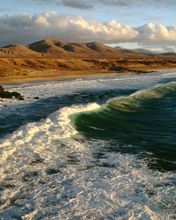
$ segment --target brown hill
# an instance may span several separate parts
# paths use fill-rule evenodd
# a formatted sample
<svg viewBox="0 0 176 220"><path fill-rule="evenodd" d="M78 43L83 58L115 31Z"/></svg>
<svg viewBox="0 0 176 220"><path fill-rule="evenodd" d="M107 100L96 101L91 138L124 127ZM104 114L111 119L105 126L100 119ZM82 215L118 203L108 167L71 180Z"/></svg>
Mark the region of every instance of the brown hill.
<svg viewBox="0 0 176 220"><path fill-rule="evenodd" d="M62 58L66 59L73 58L82 58L80 59L89 58L121 58L139 56L150 56L143 53L139 53L129 50L124 50L117 48L113 48L109 46L99 43L95 42L81 43L73 43L57 40L59 39L43 39L45 40L38 41L26 46L20 44L14 45L8 45L4 47L0 48L0 57L28 57L33 58L31 57Z"/></svg>
<svg viewBox="0 0 176 220"><path fill-rule="evenodd" d="M62 48L65 44L65 43L60 41L56 39L43 39L45 40L38 41L33 43L28 46L30 49L37 52L46 54L51 55L65 55L66 53L66 51Z"/></svg>
<svg viewBox="0 0 176 220"><path fill-rule="evenodd" d="M50 56L55 56L55 57L65 55L73 57L82 57L99 56L104 57L102 56L118 57L124 55L124 53L114 48L96 42L82 43L73 43L62 41L55 39L46 39L30 44L28 47L32 50Z"/></svg>
<svg viewBox="0 0 176 220"><path fill-rule="evenodd" d="M154 56L154 52L153 54L151 51L143 49L126 49L119 46L118 46L116 47L115 48L115 49L122 53L124 56L128 56L133 57L131 56L139 57L143 57Z"/></svg>
<svg viewBox="0 0 176 220"><path fill-rule="evenodd" d="M53 56L60 55L66 55L78 53L83 53L87 52L88 49L85 44L81 43L80 44L74 43L72 43L61 41L57 39L43 39L45 40L38 41L33 43L28 46L31 50L46 54L51 55L55 55Z"/></svg>
<svg viewBox="0 0 176 220"><path fill-rule="evenodd" d="M0 47L0 52L3 53L2 55L10 56L15 57L28 57L32 56L33 57L40 56L40 54L36 52L31 50L26 46L19 44L15 44L17 45L8 45L1 48Z"/></svg>
<svg viewBox="0 0 176 220"><path fill-rule="evenodd" d="M118 51L113 48L100 43L94 42L89 42L85 44L87 45L86 46L92 50L95 50L93 51L104 53L104 52L107 53L118 53L116 52Z"/></svg>

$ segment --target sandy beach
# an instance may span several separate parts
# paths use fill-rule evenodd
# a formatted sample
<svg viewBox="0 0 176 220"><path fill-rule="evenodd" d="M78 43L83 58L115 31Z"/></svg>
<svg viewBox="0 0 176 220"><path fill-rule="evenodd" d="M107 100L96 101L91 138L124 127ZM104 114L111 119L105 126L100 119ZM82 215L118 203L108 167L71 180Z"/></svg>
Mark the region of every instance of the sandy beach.
<svg viewBox="0 0 176 220"><path fill-rule="evenodd" d="M119 69L114 67L114 70L108 67L110 62L109 59L105 65L99 66L95 65L85 69L81 66L77 70L74 68L69 66L69 60L63 62L66 62L68 66L64 68L52 68L47 66L39 67L35 65L31 67L32 66L26 66L15 64L9 65L9 69L8 66L5 71L0 71L0 84L22 83L27 82L38 81L45 80L43 81L50 80L76 78L82 78L92 76L108 76L112 74L117 74L121 73L125 74L130 73L136 73L138 74L145 73L147 74L153 72L169 70L176 69L176 58L173 63L169 61L162 63L163 61L158 64L158 63L154 61L149 65L141 65L141 60L136 61L134 62L138 62L138 65L134 65L133 63L125 63L125 60L123 65L120 65ZM75 61L75 63L77 62L79 61ZM1 70L1 65L0 68Z"/></svg>

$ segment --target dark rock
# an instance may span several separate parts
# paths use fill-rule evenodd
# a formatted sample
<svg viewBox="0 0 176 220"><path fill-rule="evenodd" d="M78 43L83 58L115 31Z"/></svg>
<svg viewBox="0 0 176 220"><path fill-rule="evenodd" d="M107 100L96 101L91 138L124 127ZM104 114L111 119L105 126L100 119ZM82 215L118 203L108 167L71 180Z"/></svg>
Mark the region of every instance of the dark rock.
<svg viewBox="0 0 176 220"><path fill-rule="evenodd" d="M22 180L26 182L32 180L33 180L33 179L38 177L38 172L36 171L30 171L26 173L25 173L22 178Z"/></svg>
<svg viewBox="0 0 176 220"><path fill-rule="evenodd" d="M32 99L34 99L38 100L39 98L40 97L35 97Z"/></svg>
<svg viewBox="0 0 176 220"><path fill-rule="evenodd" d="M51 167L47 169L46 172L48 175L57 174L55 173L60 173L61 172L60 169L53 167Z"/></svg>
<svg viewBox="0 0 176 220"><path fill-rule="evenodd" d="M0 85L0 98L8 99L15 98L19 100L24 100L24 98L21 94L17 92L13 92L5 91L3 87Z"/></svg>

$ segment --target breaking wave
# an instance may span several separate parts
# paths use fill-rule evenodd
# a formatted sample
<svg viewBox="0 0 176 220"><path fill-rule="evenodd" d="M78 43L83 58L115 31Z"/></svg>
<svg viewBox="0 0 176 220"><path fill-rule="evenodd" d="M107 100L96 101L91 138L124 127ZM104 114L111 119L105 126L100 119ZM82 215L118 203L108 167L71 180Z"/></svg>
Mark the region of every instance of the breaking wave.
<svg viewBox="0 0 176 220"><path fill-rule="evenodd" d="M133 153L139 152L152 153L158 163L155 167L166 170L175 170L176 166L175 162L176 150L175 146L176 142L176 101L175 103L176 95L176 82L166 84L157 86L151 89L139 91L127 96L117 98L110 100L101 108L95 111L80 113L72 116L72 120L75 127L80 133L87 137L91 137L96 139L111 140L117 140L123 146L120 148L115 148L116 151L125 151ZM129 149L128 145L132 146Z"/></svg>

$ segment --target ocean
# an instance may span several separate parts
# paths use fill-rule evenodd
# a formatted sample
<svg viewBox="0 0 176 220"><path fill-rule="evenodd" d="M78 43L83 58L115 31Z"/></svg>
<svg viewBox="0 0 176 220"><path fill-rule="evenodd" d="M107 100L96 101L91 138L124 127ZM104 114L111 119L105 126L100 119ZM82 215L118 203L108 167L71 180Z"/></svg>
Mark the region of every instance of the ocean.
<svg viewBox="0 0 176 220"><path fill-rule="evenodd" d="M60 220L71 219L75 220L80 219L110 220L117 219L124 220L131 219L153 219L157 220L176 219L176 90L176 72L172 70L147 74L120 74L107 77L91 77L75 79L27 83L20 85L5 85L6 89L19 92L25 97L25 101L9 100L0 100L0 219L4 220L19 219L53 219Z"/></svg>

